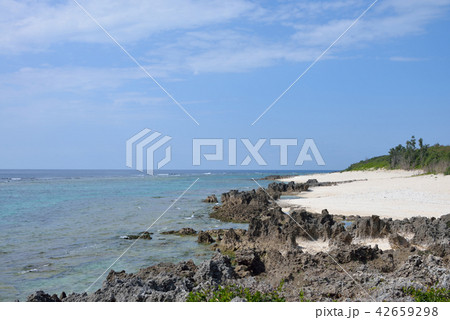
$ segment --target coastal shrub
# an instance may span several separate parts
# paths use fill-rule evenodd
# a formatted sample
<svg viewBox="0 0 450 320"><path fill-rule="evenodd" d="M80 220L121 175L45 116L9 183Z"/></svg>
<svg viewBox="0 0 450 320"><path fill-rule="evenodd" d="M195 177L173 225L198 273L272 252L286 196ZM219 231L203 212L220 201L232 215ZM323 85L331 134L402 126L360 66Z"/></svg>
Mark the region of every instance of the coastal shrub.
<svg viewBox="0 0 450 320"><path fill-rule="evenodd" d="M401 144L393 148L391 148L388 155L380 156L359 162L351 165L346 171L360 170L379 169L383 168L388 169L401 169L405 170L422 169L428 173L439 173L450 174L450 146L442 146L438 144L431 146L424 144L423 139L421 138L417 140L413 135L410 140L406 141L405 147Z"/></svg>
<svg viewBox="0 0 450 320"><path fill-rule="evenodd" d="M196 292L190 292L186 300L188 302L229 302L235 298L242 298L249 302L285 302L285 298L281 296L281 291L284 281L282 281L277 289L271 292L263 293L259 291L252 292L248 288L244 288L239 286L232 285L224 286L225 287L220 286L215 290L203 290Z"/></svg>
<svg viewBox="0 0 450 320"><path fill-rule="evenodd" d="M450 289L442 288L429 287L424 291L419 289L415 289L414 287L403 288L404 292L414 298L416 302L450 302Z"/></svg>
<svg viewBox="0 0 450 320"><path fill-rule="evenodd" d="M370 159L361 161L357 163L351 165L346 171L364 170L377 169L389 169L390 167L389 156L378 156L380 157L375 157Z"/></svg>

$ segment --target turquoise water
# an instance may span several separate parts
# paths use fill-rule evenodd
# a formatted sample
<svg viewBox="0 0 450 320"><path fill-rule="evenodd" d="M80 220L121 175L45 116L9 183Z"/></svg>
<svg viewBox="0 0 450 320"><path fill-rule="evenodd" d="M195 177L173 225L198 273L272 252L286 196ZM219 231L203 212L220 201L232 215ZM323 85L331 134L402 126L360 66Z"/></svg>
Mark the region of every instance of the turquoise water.
<svg viewBox="0 0 450 320"><path fill-rule="evenodd" d="M212 205L200 201L213 192L218 195L231 189L247 190L259 187L250 178L258 179L270 174L302 174L310 172L228 172L223 171L205 172L180 171L154 176L147 176L131 170L0 170L0 233L2 237L0 245L0 301L25 300L27 296L37 290L43 289L47 292L81 292L91 285L132 242L120 237L129 234L135 234L146 229L199 177L198 181L149 231L154 233L151 240L139 240L111 269L135 272L140 268L161 262L174 262L190 259L200 262L210 257L213 253L202 245L196 244L196 237L180 237L160 234L161 231L189 227L199 230L234 227L246 229L246 225L221 222L208 217ZM92 287L91 292L100 287L106 275ZM272 181L258 181L263 187Z"/></svg>

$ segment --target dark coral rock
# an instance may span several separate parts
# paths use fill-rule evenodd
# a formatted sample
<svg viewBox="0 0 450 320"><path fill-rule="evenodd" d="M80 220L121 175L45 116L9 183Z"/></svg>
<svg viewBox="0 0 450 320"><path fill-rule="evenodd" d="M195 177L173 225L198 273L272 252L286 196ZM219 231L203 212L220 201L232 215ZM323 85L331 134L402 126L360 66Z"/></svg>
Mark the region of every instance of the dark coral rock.
<svg viewBox="0 0 450 320"><path fill-rule="evenodd" d="M201 231L198 233L198 237L197 241L198 243L209 244L214 243L215 241L208 232L205 232Z"/></svg>
<svg viewBox="0 0 450 320"><path fill-rule="evenodd" d="M27 299L28 302L60 302L60 300L55 294L51 296L48 294L42 291L38 291L35 293L30 295Z"/></svg>
<svg viewBox="0 0 450 320"><path fill-rule="evenodd" d="M139 239L150 240L152 239L151 234L153 234L146 231L144 232L142 232L136 235L128 235L124 237L123 238L123 239L132 240Z"/></svg>
<svg viewBox="0 0 450 320"><path fill-rule="evenodd" d="M197 233L197 231L191 228L183 228L179 230L173 230L161 232L161 234L168 235L172 235L189 236L196 235Z"/></svg>
<svg viewBox="0 0 450 320"><path fill-rule="evenodd" d="M218 201L218 200L215 194L213 194L209 196L206 199L202 200L203 202L210 203L217 203Z"/></svg>

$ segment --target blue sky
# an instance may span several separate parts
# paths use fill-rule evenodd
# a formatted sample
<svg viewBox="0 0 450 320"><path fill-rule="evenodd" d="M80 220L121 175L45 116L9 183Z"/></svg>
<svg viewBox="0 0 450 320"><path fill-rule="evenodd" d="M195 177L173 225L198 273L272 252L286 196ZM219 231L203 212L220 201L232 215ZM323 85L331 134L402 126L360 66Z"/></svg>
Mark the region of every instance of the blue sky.
<svg viewBox="0 0 450 320"><path fill-rule="evenodd" d="M255 1L241 0L219 1L133 1L79 0L80 4L173 95L200 124L196 124L143 72L120 49L73 1L17 1L5 0L0 3L0 141L1 150L0 168L90 168L125 169L125 140L146 127L172 136L173 160L165 169L190 168L192 138L247 138L254 142L261 138L297 138L300 144L307 138L313 138L327 165L319 169L341 169L356 161L388 152L389 148L405 141L413 134L429 143L450 144L450 38L450 0L380 0L340 40L278 103L253 126L251 124L373 1L342 0L328 1ZM270 164L263 169L293 169L300 148L289 148L289 166L281 167L277 164L278 150L267 143L260 151ZM226 168L226 161L204 163L202 169ZM238 162L246 157L245 149L239 144ZM318 168L311 163L300 169ZM257 168L253 161L248 168Z"/></svg>

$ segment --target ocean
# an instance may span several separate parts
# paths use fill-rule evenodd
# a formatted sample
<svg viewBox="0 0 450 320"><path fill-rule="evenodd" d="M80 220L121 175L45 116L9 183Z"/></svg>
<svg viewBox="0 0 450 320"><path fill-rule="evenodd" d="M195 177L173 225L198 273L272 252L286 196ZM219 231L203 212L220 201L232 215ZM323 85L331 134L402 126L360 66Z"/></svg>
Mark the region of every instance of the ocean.
<svg viewBox="0 0 450 320"><path fill-rule="evenodd" d="M174 205L151 227L152 240L139 240L111 269L119 271L135 272L141 268L161 262L175 262L191 259L198 263L211 257L213 252L203 245L198 244L195 237L181 237L173 235L163 235L159 232L190 227L198 231L217 228L247 228L246 224L225 223L208 217L213 205L200 201L214 192L220 200L220 194L231 189L247 190L259 188L251 178L258 179L272 174L295 175L314 173L318 171L181 171L161 172L153 177L131 170L0 170L0 301L26 300L28 295L38 290L43 290L49 293L72 292L84 292L133 242L122 237L131 234L136 234L147 229L172 204ZM89 290L94 291L100 288L107 273ZM174 204L173 203L198 177L197 183ZM273 181L259 180L260 185L264 186Z"/></svg>

